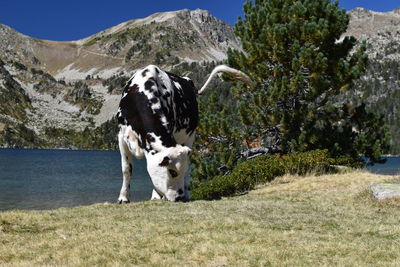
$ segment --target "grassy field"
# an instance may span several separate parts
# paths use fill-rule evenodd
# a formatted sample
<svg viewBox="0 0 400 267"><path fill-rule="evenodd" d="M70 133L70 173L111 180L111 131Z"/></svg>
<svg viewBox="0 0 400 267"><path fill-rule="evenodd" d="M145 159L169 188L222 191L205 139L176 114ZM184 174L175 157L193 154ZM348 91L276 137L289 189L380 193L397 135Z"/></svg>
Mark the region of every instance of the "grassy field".
<svg viewBox="0 0 400 267"><path fill-rule="evenodd" d="M362 172L352 172L335 175L298 177L287 176L276 179L273 183L260 187L246 195L214 201L198 201L187 203L171 203L159 201L151 201L126 205L104 204L47 211L14 211L0 212L0 265L100 265L215 266L333 266L400 266L400 200L378 201L372 198L367 188L370 184L383 181L400 182L400 177L378 176Z"/></svg>

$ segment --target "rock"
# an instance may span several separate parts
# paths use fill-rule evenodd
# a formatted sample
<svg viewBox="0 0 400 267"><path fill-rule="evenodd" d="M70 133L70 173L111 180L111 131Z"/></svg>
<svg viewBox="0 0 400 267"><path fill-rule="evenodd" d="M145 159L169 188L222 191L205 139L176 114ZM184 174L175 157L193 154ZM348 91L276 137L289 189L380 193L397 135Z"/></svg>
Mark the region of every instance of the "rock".
<svg viewBox="0 0 400 267"><path fill-rule="evenodd" d="M380 200L393 197L400 197L400 184L374 184L370 186L370 188L374 196L375 197Z"/></svg>

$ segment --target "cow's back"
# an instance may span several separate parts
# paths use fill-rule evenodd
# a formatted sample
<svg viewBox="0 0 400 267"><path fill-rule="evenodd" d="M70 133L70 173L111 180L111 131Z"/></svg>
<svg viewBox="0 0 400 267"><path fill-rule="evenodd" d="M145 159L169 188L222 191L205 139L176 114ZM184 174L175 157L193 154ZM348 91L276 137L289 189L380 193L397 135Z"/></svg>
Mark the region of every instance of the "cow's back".
<svg viewBox="0 0 400 267"><path fill-rule="evenodd" d="M169 147L185 143L187 139L193 136L199 120L196 96L196 90L191 80L187 78L182 78L174 74L165 72L153 65L151 65L141 70L137 71L129 81L124 89L117 115L118 121L120 126L131 127L134 135L138 138L138 143L141 148L148 152L152 150L158 151L160 146Z"/></svg>

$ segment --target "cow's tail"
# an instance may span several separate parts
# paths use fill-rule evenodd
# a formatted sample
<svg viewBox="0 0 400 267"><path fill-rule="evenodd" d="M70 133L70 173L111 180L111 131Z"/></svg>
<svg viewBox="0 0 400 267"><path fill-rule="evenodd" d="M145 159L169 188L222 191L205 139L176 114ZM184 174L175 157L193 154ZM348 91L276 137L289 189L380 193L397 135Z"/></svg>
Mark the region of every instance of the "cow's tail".
<svg viewBox="0 0 400 267"><path fill-rule="evenodd" d="M209 85L211 81L218 73L222 72L227 74L231 77L236 80L240 80L250 86L254 85L252 80L251 80L249 76L242 72L233 68L229 67L225 65L220 65L216 67L215 67L211 73L209 77L203 86L198 92L198 94L202 94Z"/></svg>

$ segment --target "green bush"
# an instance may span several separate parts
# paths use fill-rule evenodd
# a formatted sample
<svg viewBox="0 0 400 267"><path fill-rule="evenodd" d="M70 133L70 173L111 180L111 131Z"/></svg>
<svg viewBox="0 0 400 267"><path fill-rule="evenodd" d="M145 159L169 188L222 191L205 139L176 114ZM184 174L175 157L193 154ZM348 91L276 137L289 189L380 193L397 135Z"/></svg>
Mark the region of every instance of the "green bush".
<svg viewBox="0 0 400 267"><path fill-rule="evenodd" d="M251 190L257 185L272 181L274 179L285 174L296 174L303 175L312 172L319 174L334 170L332 165L337 164L335 160L329 157L327 150L317 150L315 151L294 153L282 156L278 155L264 155L237 165L229 175L223 176L218 176L210 180L203 182L199 182L192 185L191 200L208 199L206 200L217 199L225 196L229 196Z"/></svg>

